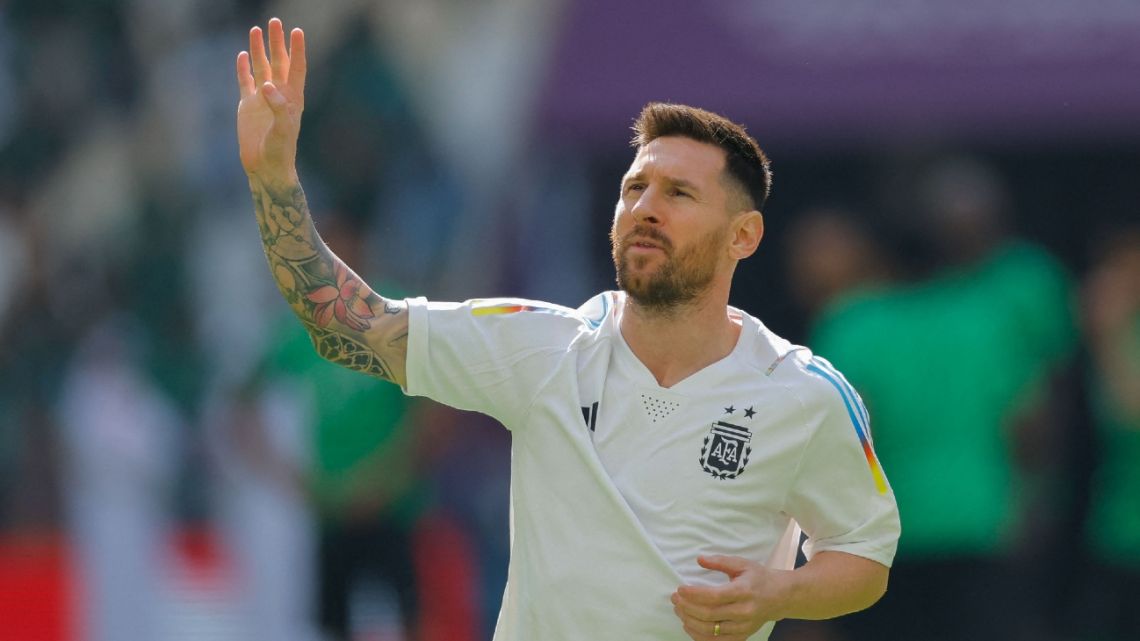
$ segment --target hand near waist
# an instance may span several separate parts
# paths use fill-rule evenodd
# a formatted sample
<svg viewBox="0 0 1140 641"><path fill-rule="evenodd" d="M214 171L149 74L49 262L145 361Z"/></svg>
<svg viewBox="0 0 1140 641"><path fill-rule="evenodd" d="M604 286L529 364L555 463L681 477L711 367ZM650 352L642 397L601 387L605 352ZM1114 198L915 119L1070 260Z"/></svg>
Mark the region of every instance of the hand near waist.
<svg viewBox="0 0 1140 641"><path fill-rule="evenodd" d="M886 591L890 568L874 560L839 551L820 551L810 561L793 571L771 569L748 559L732 556L700 556L697 560L702 567L727 574L729 582L715 586L680 586L672 596L675 611L689 636L697 641L720 640L741 641L754 634L767 622L790 618L814 620L832 618L871 607Z"/></svg>
<svg viewBox="0 0 1140 641"><path fill-rule="evenodd" d="M741 557L714 555L697 557L698 564L707 569L725 573L730 579L727 584L712 586L681 585L672 596L674 610L690 637L697 641L716 639L720 641L742 641L755 633L767 622L783 618L783 584L792 572L769 569L761 564Z"/></svg>

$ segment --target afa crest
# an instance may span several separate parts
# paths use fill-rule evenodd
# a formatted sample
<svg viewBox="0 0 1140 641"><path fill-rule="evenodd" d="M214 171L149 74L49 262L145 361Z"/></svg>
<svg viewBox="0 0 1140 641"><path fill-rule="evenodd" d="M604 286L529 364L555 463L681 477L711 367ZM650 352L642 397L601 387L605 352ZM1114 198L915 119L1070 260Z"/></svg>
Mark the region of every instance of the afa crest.
<svg viewBox="0 0 1140 641"><path fill-rule="evenodd" d="M701 449L700 462L702 469L716 478L723 480L736 478L743 472L748 462L751 451L750 442L752 435L748 428L722 421L718 421L712 424L710 432L705 438Z"/></svg>

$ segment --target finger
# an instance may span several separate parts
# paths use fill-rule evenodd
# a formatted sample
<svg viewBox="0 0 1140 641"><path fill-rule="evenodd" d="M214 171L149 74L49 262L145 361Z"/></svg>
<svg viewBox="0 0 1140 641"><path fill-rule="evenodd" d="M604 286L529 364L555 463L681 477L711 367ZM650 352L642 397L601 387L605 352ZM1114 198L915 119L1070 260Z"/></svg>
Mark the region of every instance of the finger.
<svg viewBox="0 0 1140 641"><path fill-rule="evenodd" d="M707 606L727 605L740 600L744 597L737 586L730 584L719 586L702 586L682 585L677 590L677 594L685 601L696 604Z"/></svg>
<svg viewBox="0 0 1140 641"><path fill-rule="evenodd" d="M752 612L745 603L736 603L718 606L705 606L693 603L680 599L674 604L676 610L697 621L710 622L737 620L749 620Z"/></svg>
<svg viewBox="0 0 1140 641"><path fill-rule="evenodd" d="M721 555L702 555L697 558L698 564L707 569L721 572L727 574L730 578L734 578L739 575L752 566L754 562L742 557Z"/></svg>
<svg viewBox="0 0 1140 641"><path fill-rule="evenodd" d="M240 96L243 99L253 94L256 87L251 71L248 51L243 51L238 54L236 62L236 69L237 81L239 86Z"/></svg>
<svg viewBox="0 0 1140 641"><path fill-rule="evenodd" d="M671 599L675 609L681 614L697 620L710 622L722 619L725 616L716 608L724 606L711 606L697 603L687 600L675 592Z"/></svg>
<svg viewBox="0 0 1140 641"><path fill-rule="evenodd" d="M280 85L284 85L289 71L289 57L286 49L282 22L277 18L272 18L269 23L269 47L272 81Z"/></svg>
<svg viewBox="0 0 1140 641"><path fill-rule="evenodd" d="M688 635L696 641L700 641L703 637L702 630L707 627L706 622L700 622L683 610L679 604L676 594L673 594L672 601L674 605L673 610L675 614L681 622L684 629Z"/></svg>
<svg viewBox="0 0 1140 641"><path fill-rule="evenodd" d="M270 107L276 114L281 114L285 113L287 105L287 99L272 82L266 82L261 85L262 90L262 94Z"/></svg>
<svg viewBox="0 0 1140 641"><path fill-rule="evenodd" d="M684 624L683 628L687 635L695 641L719 641L719 639L714 639L709 635L704 634L699 630L687 624Z"/></svg>
<svg viewBox="0 0 1140 641"><path fill-rule="evenodd" d="M288 85L303 93L307 72L307 61L305 40L303 30L296 28L291 31L290 38L290 63L288 79Z"/></svg>
<svg viewBox="0 0 1140 641"><path fill-rule="evenodd" d="M728 621L713 622L683 621L683 627L688 634L695 639L714 641L726 641L745 640L756 629L751 629L746 625L738 622ZM719 622L720 628L716 627Z"/></svg>
<svg viewBox="0 0 1140 641"><path fill-rule="evenodd" d="M266 56L264 40L262 30L258 27L253 27L250 31L250 47L249 52L255 84L255 86L259 86L265 82L270 80L269 62Z"/></svg>
<svg viewBox="0 0 1140 641"><path fill-rule="evenodd" d="M685 624L683 627L686 633L695 641L744 641L747 636L737 633L727 633L723 623L718 635L714 635L712 626L708 624L699 624L695 625Z"/></svg>
<svg viewBox="0 0 1140 641"><path fill-rule="evenodd" d="M680 612L683 619L689 619L702 622L711 623L722 619L724 615L719 615L710 609L682 602L674 607Z"/></svg>

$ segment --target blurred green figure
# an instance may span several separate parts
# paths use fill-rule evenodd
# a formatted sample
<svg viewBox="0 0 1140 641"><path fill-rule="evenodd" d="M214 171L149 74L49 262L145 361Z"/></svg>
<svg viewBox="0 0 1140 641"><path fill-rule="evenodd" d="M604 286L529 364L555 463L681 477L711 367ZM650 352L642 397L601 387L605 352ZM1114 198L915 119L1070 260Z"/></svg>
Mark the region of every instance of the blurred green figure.
<svg viewBox="0 0 1140 641"><path fill-rule="evenodd" d="M928 251L938 264L930 278L900 285L875 278L830 300L816 320L808 345L839 367L863 396L871 416L875 449L893 478L903 530L889 593L877 607L842 622L856 639L1035 639L1030 614L1035 587L1012 557L1033 535L1027 513L1049 479L1026 471L1037 466L1047 440L1044 405L1052 375L1067 361L1076 344L1069 277L1058 261L1040 247L1005 238L1002 222L1009 203L995 177L975 163L954 160L938 166L919 183L919 208Z"/></svg>
<svg viewBox="0 0 1140 641"><path fill-rule="evenodd" d="M303 326L290 314L284 315L257 376L257 387L277 386L288 393L310 426L311 462L308 470L298 471L300 485L318 516L317 572L318 620L322 631L329 640L348 640L374 626L402 628L404 638L413 641L419 614L412 548L412 529L427 506L427 490L418 471L415 412L418 401L404 395L398 387L377 378L364 376L320 358ZM325 226L326 241L341 255L364 264L359 250L362 236L348 220L336 219ZM399 622L385 621L384 596L399 609ZM348 313L338 309L335 290L326 302L330 314Z"/></svg>
<svg viewBox="0 0 1140 641"><path fill-rule="evenodd" d="M1097 429L1098 453L1092 481L1088 518L1085 533L1091 559L1085 593L1088 599L1079 615L1095 639L1122 641L1140 638L1140 608L1136 608L1140 587L1140 229L1133 228L1114 235L1090 272L1085 285L1084 325L1093 364L1090 379L1092 412Z"/></svg>

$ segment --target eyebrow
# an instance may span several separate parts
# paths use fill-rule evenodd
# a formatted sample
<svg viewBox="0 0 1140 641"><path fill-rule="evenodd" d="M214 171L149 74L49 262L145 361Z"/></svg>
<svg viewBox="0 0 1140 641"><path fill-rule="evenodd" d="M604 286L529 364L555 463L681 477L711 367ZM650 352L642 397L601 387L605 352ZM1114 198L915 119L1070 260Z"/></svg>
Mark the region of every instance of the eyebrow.
<svg viewBox="0 0 1140 641"><path fill-rule="evenodd" d="M684 179L674 178L666 178L672 185L690 190L696 193L700 193L700 188L696 184Z"/></svg>
<svg viewBox="0 0 1140 641"><path fill-rule="evenodd" d="M632 181L636 180L643 177L643 172L639 172L634 174L625 174L622 178L620 185L623 191L626 186Z"/></svg>
<svg viewBox="0 0 1140 641"><path fill-rule="evenodd" d="M700 188L694 183L685 179L666 176L664 180L672 186L684 188L697 193L701 192ZM634 174L628 174L624 176L621 182L622 191L631 181L638 180L644 180L644 172L638 172Z"/></svg>

